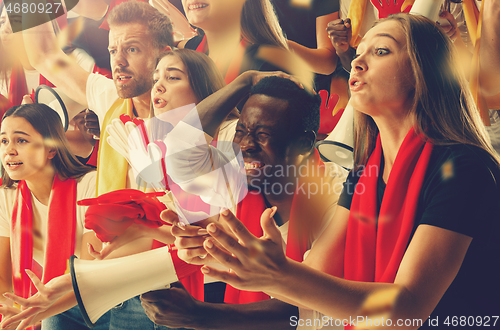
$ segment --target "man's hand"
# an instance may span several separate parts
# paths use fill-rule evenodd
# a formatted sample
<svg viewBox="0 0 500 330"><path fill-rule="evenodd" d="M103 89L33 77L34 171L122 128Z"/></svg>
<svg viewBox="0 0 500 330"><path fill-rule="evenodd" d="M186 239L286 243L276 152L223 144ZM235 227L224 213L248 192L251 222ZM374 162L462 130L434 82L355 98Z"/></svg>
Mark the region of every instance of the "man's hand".
<svg viewBox="0 0 500 330"><path fill-rule="evenodd" d="M94 112L90 110L86 110L84 117L84 125L88 133L98 138L100 137L100 130L99 121L97 116Z"/></svg>
<svg viewBox="0 0 500 330"><path fill-rule="evenodd" d="M352 37L351 22L349 18L344 20L342 19L338 19L328 23L327 28L327 32L336 51L337 55L341 56L343 54L347 52L350 48L350 41Z"/></svg>
<svg viewBox="0 0 500 330"><path fill-rule="evenodd" d="M171 283L170 289L152 291L141 295L142 306L145 310L146 315L155 323L173 328L197 328L203 324L202 319L203 314L200 310L200 302L193 298L180 282Z"/></svg>

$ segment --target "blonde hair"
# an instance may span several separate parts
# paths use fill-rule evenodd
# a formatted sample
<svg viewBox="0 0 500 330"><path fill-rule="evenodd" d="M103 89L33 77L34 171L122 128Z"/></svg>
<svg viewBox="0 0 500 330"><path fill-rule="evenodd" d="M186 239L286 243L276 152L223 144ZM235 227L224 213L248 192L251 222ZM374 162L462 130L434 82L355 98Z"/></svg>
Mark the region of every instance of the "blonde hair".
<svg viewBox="0 0 500 330"><path fill-rule="evenodd" d="M247 0L243 7L241 18L241 24L242 36L252 44L262 44L280 47L288 49L288 44L280 25L273 6L269 0Z"/></svg>
<svg viewBox="0 0 500 330"><path fill-rule="evenodd" d="M437 145L467 144L478 147L488 152L496 163L500 165L500 159L493 149L477 109L473 101L466 79L457 62L457 54L451 41L435 23L421 16L402 14L396 14L375 23L391 20L398 21L406 37L407 50L415 82L413 104L408 115L415 117L414 130L420 133ZM355 115L354 142L355 146L355 165L365 165L370 155L374 149L378 133L378 128L372 118L356 110Z"/></svg>

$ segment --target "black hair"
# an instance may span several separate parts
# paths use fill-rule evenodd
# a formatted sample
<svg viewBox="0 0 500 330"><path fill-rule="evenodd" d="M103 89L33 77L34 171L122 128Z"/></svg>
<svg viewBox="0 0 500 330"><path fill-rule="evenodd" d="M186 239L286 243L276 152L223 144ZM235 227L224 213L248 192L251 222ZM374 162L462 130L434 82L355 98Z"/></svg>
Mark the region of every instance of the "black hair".
<svg viewBox="0 0 500 330"><path fill-rule="evenodd" d="M320 110L321 99L319 95L315 95L310 93L304 89L300 88L296 83L288 79L275 76L270 76L262 79L251 88L250 95L260 94L281 99L288 102L290 114L293 119L291 122L294 123L290 129L298 133L311 131L317 134L320 126Z"/></svg>

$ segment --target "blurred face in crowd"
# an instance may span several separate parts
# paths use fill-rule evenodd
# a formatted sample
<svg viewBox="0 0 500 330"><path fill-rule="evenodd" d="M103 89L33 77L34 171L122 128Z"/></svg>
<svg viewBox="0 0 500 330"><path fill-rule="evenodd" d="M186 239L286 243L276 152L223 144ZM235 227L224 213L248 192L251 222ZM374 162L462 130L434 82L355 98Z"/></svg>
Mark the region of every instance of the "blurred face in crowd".
<svg viewBox="0 0 500 330"><path fill-rule="evenodd" d="M163 57L158 64L153 76L154 80L154 85L151 91L151 98L153 102L154 114L156 116L167 111L171 110L190 104L200 102L195 95L191 87L187 72L186 66L182 60L177 56L173 55L168 55Z"/></svg>
<svg viewBox="0 0 500 330"><path fill-rule="evenodd" d="M129 23L131 24L116 25L110 26L109 41L109 51L113 78L118 94L122 98L130 98L139 96L151 90L152 84L151 78L156 65L155 60L161 51L154 47L152 39L147 29L147 27L140 23Z"/></svg>
<svg viewBox="0 0 500 330"><path fill-rule="evenodd" d="M9 18L9 16L4 9L0 15L0 41L2 44L2 53L0 57L0 61L12 60L19 56L19 52L25 53L24 42L23 44L22 32L14 33L11 27L11 23L14 24L21 24L21 15L11 14Z"/></svg>
<svg viewBox="0 0 500 330"><path fill-rule="evenodd" d="M350 101L355 109L373 117L380 115L398 116L405 115L412 105L414 92L414 79L408 54L405 35L400 24L394 20L381 22L367 32L358 47L356 57L352 62L351 76L349 82L351 93Z"/></svg>
<svg viewBox="0 0 500 330"><path fill-rule="evenodd" d="M183 8L190 23L195 26L209 30L217 29L217 27L222 27L229 23L233 20L237 20L239 22L243 6L246 0L182 0Z"/></svg>

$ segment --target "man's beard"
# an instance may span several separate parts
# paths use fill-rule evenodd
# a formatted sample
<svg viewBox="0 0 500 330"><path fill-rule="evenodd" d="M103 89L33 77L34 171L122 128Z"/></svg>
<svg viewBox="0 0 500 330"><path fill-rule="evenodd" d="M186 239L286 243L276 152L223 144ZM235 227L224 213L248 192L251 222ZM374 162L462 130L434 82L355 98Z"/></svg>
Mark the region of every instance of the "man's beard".
<svg viewBox="0 0 500 330"><path fill-rule="evenodd" d="M142 95L152 89L152 79L147 79L143 76L140 76L136 79L134 76L129 83L122 85L117 85L116 80L114 80L117 91L118 96L123 99L127 99L135 97Z"/></svg>

